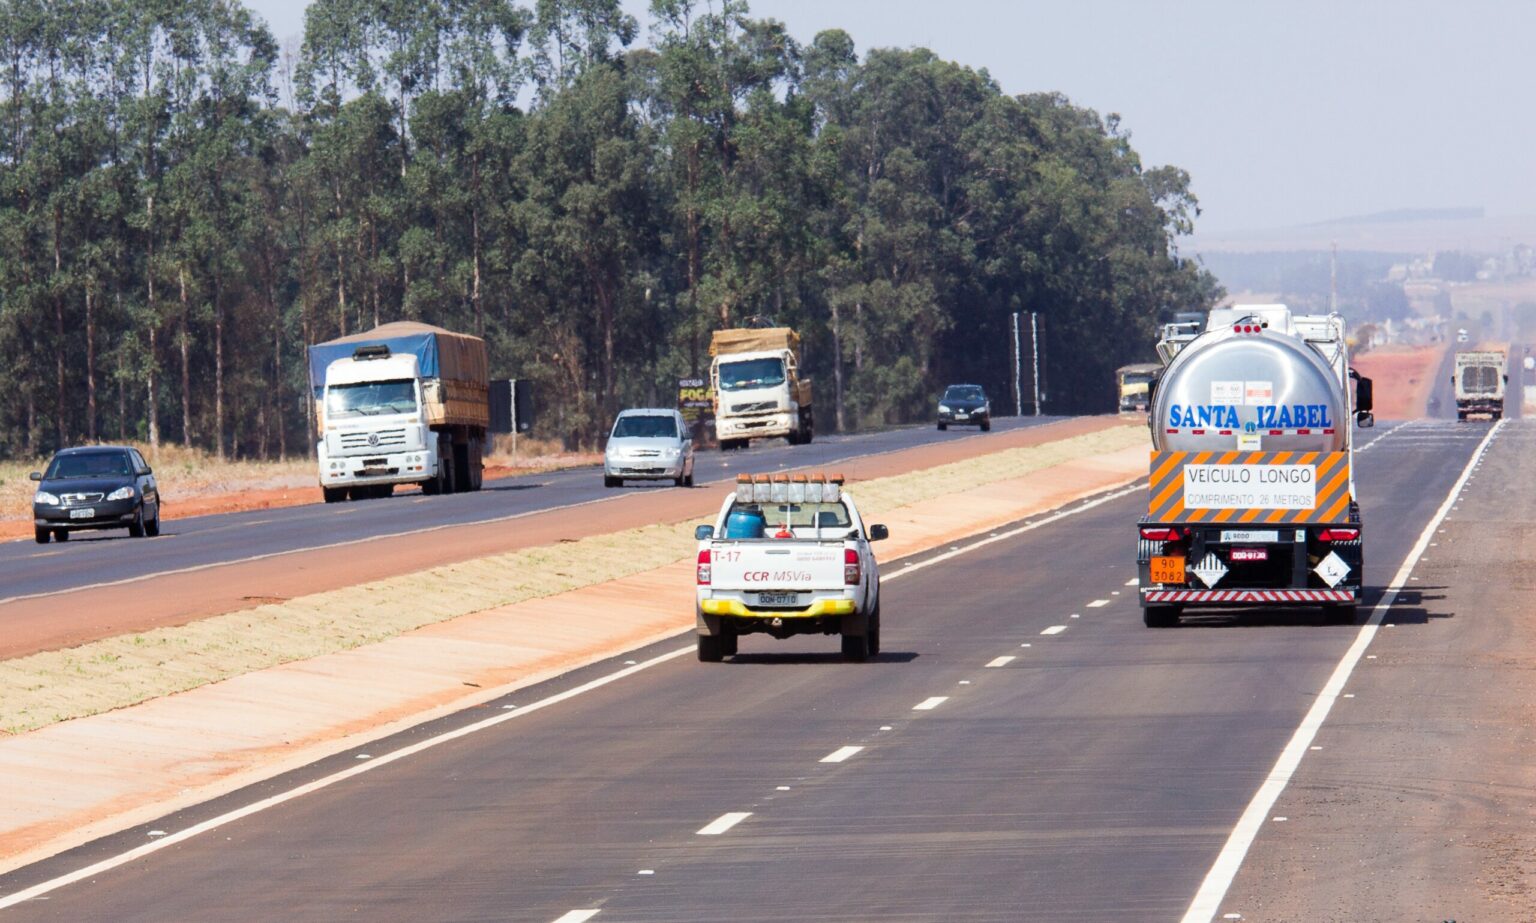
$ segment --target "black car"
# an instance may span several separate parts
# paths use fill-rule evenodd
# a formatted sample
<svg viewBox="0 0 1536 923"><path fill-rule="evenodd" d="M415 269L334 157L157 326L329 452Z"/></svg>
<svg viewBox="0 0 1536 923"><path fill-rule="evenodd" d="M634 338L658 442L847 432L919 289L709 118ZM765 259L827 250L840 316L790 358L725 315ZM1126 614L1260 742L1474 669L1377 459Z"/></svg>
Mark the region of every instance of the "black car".
<svg viewBox="0 0 1536 923"><path fill-rule="evenodd" d="M39 482L33 505L36 543L45 544L52 537L59 541L67 540L71 531L127 528L132 537L156 536L160 533L161 515L160 497L151 469L137 450L130 447L90 446L62 450L55 455L44 473L31 473L31 480Z"/></svg>
<svg viewBox="0 0 1536 923"><path fill-rule="evenodd" d="M942 431L952 424L961 425L978 425L981 431L990 431L990 403L980 385L956 384L948 387L938 404L937 428Z"/></svg>

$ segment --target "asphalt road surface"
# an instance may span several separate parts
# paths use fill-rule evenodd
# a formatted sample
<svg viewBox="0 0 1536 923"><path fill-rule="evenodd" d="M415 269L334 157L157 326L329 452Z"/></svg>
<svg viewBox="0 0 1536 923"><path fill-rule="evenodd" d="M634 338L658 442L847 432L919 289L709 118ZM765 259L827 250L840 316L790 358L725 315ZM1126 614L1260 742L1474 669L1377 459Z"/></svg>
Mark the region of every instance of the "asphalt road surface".
<svg viewBox="0 0 1536 923"><path fill-rule="evenodd" d="M176 519L174 497L167 497L165 533L161 540L132 540L122 531L78 534L66 545L41 547L29 540L0 543L0 601L119 581L177 569L218 564L428 528L479 523L622 496L634 490L673 489L669 482L643 483L621 490L603 488L600 467L589 466L486 482L481 492L425 498L415 491L387 499L332 505L323 504ZM761 471L792 467L830 466L852 458L977 436L977 430L967 427L940 432L930 425L863 434L818 437L810 446L791 447L779 440L734 452L702 451L695 456L695 482L723 479L741 470ZM1062 419L1052 416L995 419L994 434Z"/></svg>
<svg viewBox="0 0 1536 923"><path fill-rule="evenodd" d="M576 921L1180 920L1231 830L1361 628L1327 624L1316 609L1194 614L1175 630L1144 629L1134 600L1134 523L1146 499L1135 489L1056 521L934 563L886 562L883 654L871 664L841 663L834 638L742 639L742 656L722 664L696 663L687 636L610 661L1 877L3 895L166 838L170 844L0 913L12 920L335 920ZM1377 587L1396 571L1488 431L1488 424L1385 423L1362 435L1356 475L1367 533L1367 583ZM178 842L192 826L269 797L271 805ZM502 720L394 760L389 754L494 716ZM370 763L374 768L289 798L295 787Z"/></svg>

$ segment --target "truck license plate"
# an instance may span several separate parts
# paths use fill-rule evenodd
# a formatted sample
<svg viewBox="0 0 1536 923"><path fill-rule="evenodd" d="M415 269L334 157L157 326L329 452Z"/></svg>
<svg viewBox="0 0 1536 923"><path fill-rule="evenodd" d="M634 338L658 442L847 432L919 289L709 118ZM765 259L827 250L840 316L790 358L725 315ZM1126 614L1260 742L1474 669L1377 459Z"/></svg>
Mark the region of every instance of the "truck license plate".
<svg viewBox="0 0 1536 923"><path fill-rule="evenodd" d="M795 605L798 601L798 593L776 593L766 592L758 594L758 604L762 606L782 606Z"/></svg>
<svg viewBox="0 0 1536 923"><path fill-rule="evenodd" d="M95 514L94 508L78 508L70 511L70 519L89 519L94 518Z"/></svg>
<svg viewBox="0 0 1536 923"><path fill-rule="evenodd" d="M1233 548L1230 552L1230 560L1234 562L1242 562L1267 561L1267 549L1263 548Z"/></svg>
<svg viewBox="0 0 1536 923"><path fill-rule="evenodd" d="M1150 572L1150 578L1152 582L1162 584L1182 584L1186 582L1185 566L1186 558L1179 556L1155 556L1151 559Z"/></svg>

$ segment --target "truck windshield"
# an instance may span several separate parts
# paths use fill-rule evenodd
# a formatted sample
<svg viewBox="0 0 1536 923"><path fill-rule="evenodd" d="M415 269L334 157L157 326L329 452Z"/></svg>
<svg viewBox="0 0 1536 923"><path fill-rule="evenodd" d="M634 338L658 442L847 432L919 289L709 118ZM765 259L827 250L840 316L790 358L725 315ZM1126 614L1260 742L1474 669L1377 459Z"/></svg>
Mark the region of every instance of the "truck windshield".
<svg viewBox="0 0 1536 923"><path fill-rule="evenodd" d="M733 391L777 386L785 382L783 361L778 358L762 358L731 362L722 362L719 367L719 377L721 390Z"/></svg>
<svg viewBox="0 0 1536 923"><path fill-rule="evenodd" d="M326 413L334 417L407 413L415 412L417 408L414 380L401 380L335 385L327 388Z"/></svg>
<svg viewBox="0 0 1536 923"><path fill-rule="evenodd" d="M629 415L618 418L612 434L612 438L676 438L678 434L674 418L660 415Z"/></svg>

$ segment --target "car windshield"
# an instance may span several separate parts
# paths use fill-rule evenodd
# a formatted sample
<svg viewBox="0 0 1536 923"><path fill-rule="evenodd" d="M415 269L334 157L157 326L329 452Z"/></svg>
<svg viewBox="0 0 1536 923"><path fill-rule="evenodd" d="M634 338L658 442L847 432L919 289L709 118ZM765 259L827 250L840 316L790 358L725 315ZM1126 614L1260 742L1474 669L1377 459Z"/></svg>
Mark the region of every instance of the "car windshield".
<svg viewBox="0 0 1536 923"><path fill-rule="evenodd" d="M674 417L659 415L625 415L618 419L612 433L612 438L676 438L678 434Z"/></svg>
<svg viewBox="0 0 1536 923"><path fill-rule="evenodd" d="M943 399L947 401L984 401L983 390L978 386L951 386L946 391Z"/></svg>
<svg viewBox="0 0 1536 923"><path fill-rule="evenodd" d="M51 462L45 474L45 479L99 478L104 477L127 476L133 472L126 452L102 452L78 453L56 456Z"/></svg>
<svg viewBox="0 0 1536 923"><path fill-rule="evenodd" d="M334 385L327 388L326 410L329 415L336 417L414 412L417 408L414 381L406 379L389 381Z"/></svg>
<svg viewBox="0 0 1536 923"><path fill-rule="evenodd" d="M785 382L783 361L778 358L762 358L758 359L730 362L722 362L719 367L720 386L722 390L731 391L777 386Z"/></svg>

